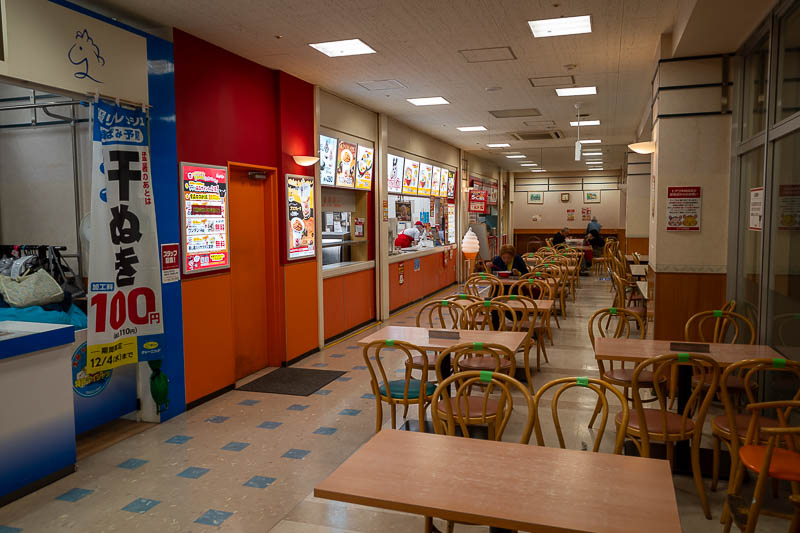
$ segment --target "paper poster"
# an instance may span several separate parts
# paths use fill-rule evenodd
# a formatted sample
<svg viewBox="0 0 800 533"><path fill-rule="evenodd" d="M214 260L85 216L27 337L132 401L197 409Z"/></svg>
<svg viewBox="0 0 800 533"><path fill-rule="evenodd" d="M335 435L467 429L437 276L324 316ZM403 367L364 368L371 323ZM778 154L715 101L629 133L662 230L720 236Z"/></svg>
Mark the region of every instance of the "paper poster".
<svg viewBox="0 0 800 533"><path fill-rule="evenodd" d="M443 168L442 170L441 168L440 188L438 196L445 198L447 197L448 183L448 170Z"/></svg>
<svg viewBox="0 0 800 533"><path fill-rule="evenodd" d="M180 254L180 243L173 243L169 244L161 244L161 262L162 284L170 283L180 281L180 271L181 267Z"/></svg>
<svg viewBox="0 0 800 533"><path fill-rule="evenodd" d="M792 184L779 185L779 197L777 209L778 219L778 230L800 230L800 185Z"/></svg>
<svg viewBox="0 0 800 533"><path fill-rule="evenodd" d="M495 185L487 185L488 197L488 205L498 205L498 187Z"/></svg>
<svg viewBox="0 0 800 533"><path fill-rule="evenodd" d="M448 171L447 197L450 199L454 199L455 195L455 186L456 176L455 171L450 170L452 171Z"/></svg>
<svg viewBox="0 0 800 533"><path fill-rule="evenodd" d="M759 187L750 189L749 216L749 230L758 231L762 231L763 229L764 192L764 187Z"/></svg>
<svg viewBox="0 0 800 533"><path fill-rule="evenodd" d="M183 260L182 267L184 274L194 274L228 268L230 264L228 236L227 167L222 167L181 163L182 193Z"/></svg>
<svg viewBox="0 0 800 533"><path fill-rule="evenodd" d="M335 186L340 187L353 188L355 184L355 172L357 148L355 144L350 143L343 141L339 141L338 150L337 168L335 182Z"/></svg>
<svg viewBox="0 0 800 533"><path fill-rule="evenodd" d="M456 242L455 237L455 219L456 217L455 204L448 204L448 214L447 241L452 244Z"/></svg>
<svg viewBox="0 0 800 533"><path fill-rule="evenodd" d="M484 190L476 190L474 189L469 191L469 197L468 212L473 213L487 213L487 200L488 192Z"/></svg>
<svg viewBox="0 0 800 533"><path fill-rule="evenodd" d="M314 177L288 174L286 178L288 239L288 259L291 260L315 256L314 191Z"/></svg>
<svg viewBox="0 0 800 533"><path fill-rule="evenodd" d="M405 222L410 222L412 217L412 206L410 201L396 201L395 204L396 214L395 216L398 221Z"/></svg>
<svg viewBox="0 0 800 533"><path fill-rule="evenodd" d="M402 192L408 194L417 194L418 189L419 167L419 162L408 159L405 159L404 165L403 182L403 188Z"/></svg>
<svg viewBox="0 0 800 533"><path fill-rule="evenodd" d="M374 148L358 145L357 157L356 178L355 188L361 190L371 190L372 186L372 178L374 166L373 160L374 152Z"/></svg>
<svg viewBox="0 0 800 533"><path fill-rule="evenodd" d="M337 149L337 139L320 134L320 151L319 155L320 159L320 175L321 185L326 186L334 186L336 173Z"/></svg>
<svg viewBox="0 0 800 533"><path fill-rule="evenodd" d="M592 214L591 213L591 208L582 208L581 211L581 217L582 221L588 222L591 221Z"/></svg>
<svg viewBox="0 0 800 533"><path fill-rule="evenodd" d="M700 231L701 209L701 187L689 186L691 187L667 187L667 202L666 211L667 218L666 231Z"/></svg>
<svg viewBox="0 0 800 533"><path fill-rule="evenodd" d="M575 221L575 209L567 209L566 211L567 221Z"/></svg>
<svg viewBox="0 0 800 533"><path fill-rule="evenodd" d="M403 192L404 158L390 154L388 155L387 174L387 184L388 192L399 194Z"/></svg>
<svg viewBox="0 0 800 533"><path fill-rule="evenodd" d="M424 163L420 165L420 169L418 185L418 195L429 195L431 191L431 187L432 173L433 168L432 165L426 164Z"/></svg>
<svg viewBox="0 0 800 533"><path fill-rule="evenodd" d="M92 105L92 142L91 245L89 252L89 271L87 351L86 373L93 374L142 360L162 358L163 333L160 262L150 161L147 117L141 108L128 109L100 101Z"/></svg>
<svg viewBox="0 0 800 533"><path fill-rule="evenodd" d="M439 196L440 187L441 171L442 169L439 167L433 167L431 183L431 192L432 196Z"/></svg>

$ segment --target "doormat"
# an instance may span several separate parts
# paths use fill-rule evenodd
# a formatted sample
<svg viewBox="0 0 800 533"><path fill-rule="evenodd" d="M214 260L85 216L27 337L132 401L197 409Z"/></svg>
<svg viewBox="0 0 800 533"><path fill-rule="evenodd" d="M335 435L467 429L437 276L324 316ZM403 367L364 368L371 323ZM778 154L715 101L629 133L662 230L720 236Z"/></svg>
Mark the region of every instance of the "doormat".
<svg viewBox="0 0 800 533"><path fill-rule="evenodd" d="M238 388L243 391L301 396L308 396L346 373L342 371L336 371L299 368L281 367Z"/></svg>

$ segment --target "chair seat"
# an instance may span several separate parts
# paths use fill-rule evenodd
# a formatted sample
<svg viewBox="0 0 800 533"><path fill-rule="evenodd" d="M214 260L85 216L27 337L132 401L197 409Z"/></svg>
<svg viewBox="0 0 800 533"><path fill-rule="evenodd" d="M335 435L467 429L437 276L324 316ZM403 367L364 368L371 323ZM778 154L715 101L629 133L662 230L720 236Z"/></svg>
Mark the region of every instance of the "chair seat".
<svg viewBox="0 0 800 533"><path fill-rule="evenodd" d="M621 382L631 383L634 371L633 367L629 369L625 368L618 368L607 371L605 375L609 378L616 381ZM653 383L653 373L649 371L644 371L640 373L639 379L639 383Z"/></svg>
<svg viewBox="0 0 800 533"><path fill-rule="evenodd" d="M434 353L427 353L426 356L428 360L428 367L431 371L435 370L435 366L438 354ZM412 367L423 368L424 365L423 356L412 356Z"/></svg>
<svg viewBox="0 0 800 533"><path fill-rule="evenodd" d="M660 434L663 429L662 412L660 409L643 409L648 431L651 434L655 433ZM667 412L667 426L666 430L668 435L677 435L681 433L682 419L680 415L671 412ZM641 430L637 411L631 410L628 426L630 429ZM694 430L695 426L693 421L686 419L686 434ZM622 423L622 412L616 414L616 423Z"/></svg>
<svg viewBox="0 0 800 533"><path fill-rule="evenodd" d="M744 380L738 376L733 375L729 375L727 379L727 385L728 389L744 390L745 386L744 384ZM709 373L705 373L704 380L706 385L710 384L713 376ZM695 384L699 381L697 377L693 376L692 383Z"/></svg>
<svg viewBox="0 0 800 533"><path fill-rule="evenodd" d="M773 478L796 482L800 482L800 453L795 452L782 448L773 448L773 453L769 467L769 476ZM758 445L744 445L739 450L739 455L742 462L747 468L756 472L760 472L766 450L766 446Z"/></svg>
<svg viewBox="0 0 800 533"><path fill-rule="evenodd" d="M747 414L737 414L735 420L737 434L742 438L746 438L749 422L750 424L751 415ZM724 433L730 435L730 425L727 415L722 415L715 417L712 421L712 429L717 429ZM760 420L760 427L778 427L780 423L776 419L761 417Z"/></svg>
<svg viewBox="0 0 800 533"><path fill-rule="evenodd" d="M393 399L404 399L405 384L405 380L394 380L389 382L389 391ZM409 380L408 393L408 399L419 399L421 381L414 379ZM435 390L436 385L431 383L426 383L425 386L426 389L425 396L431 396ZM387 396L385 384L379 387L380 396Z"/></svg>
<svg viewBox="0 0 800 533"><path fill-rule="evenodd" d="M461 412L463 416L467 416L467 412L471 418L477 418L482 416L484 407L484 396L472 396L464 397L460 397ZM494 416L497 414L498 404L497 400L490 398L486 401L486 416ZM443 401L449 401L452 409L453 417L457 416L455 398L447 398ZM436 407L438 412L446 414L448 409L444 404L440 405L438 401Z"/></svg>
<svg viewBox="0 0 800 533"><path fill-rule="evenodd" d="M471 357L462 359L458 363L459 367L464 370L487 370L494 371L496 366L496 359L493 357ZM508 370L511 366L511 362L506 359L500 359L500 370Z"/></svg>

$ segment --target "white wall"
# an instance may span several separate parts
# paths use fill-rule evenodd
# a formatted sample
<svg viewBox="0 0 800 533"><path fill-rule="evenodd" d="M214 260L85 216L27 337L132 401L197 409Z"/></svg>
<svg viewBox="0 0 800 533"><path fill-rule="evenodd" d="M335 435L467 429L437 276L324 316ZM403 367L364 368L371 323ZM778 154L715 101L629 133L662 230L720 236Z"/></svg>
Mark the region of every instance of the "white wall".
<svg viewBox="0 0 800 533"><path fill-rule="evenodd" d="M625 222L626 238L645 238L649 236L650 194L650 178L651 174L650 155L637 154L632 152L628 156L626 199L626 213Z"/></svg>
<svg viewBox="0 0 800 533"><path fill-rule="evenodd" d="M571 191L569 202L562 202L560 198L563 192L544 192L544 204L527 204L528 192L513 192L513 217L515 230L534 229L552 229L566 226L580 232L584 232L588 222L581 219L581 208L591 208L593 216L597 216L604 229L620 229L620 190L602 190L601 195L601 202L584 204L582 191ZM567 209L575 209L575 221L567 222ZM532 221L532 215L541 215L541 219L537 222Z"/></svg>

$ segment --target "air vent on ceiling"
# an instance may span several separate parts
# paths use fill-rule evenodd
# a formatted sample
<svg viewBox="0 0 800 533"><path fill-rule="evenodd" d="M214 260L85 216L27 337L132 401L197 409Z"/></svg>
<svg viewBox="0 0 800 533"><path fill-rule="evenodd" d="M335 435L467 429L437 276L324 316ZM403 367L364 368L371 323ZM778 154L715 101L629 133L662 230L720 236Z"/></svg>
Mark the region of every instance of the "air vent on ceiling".
<svg viewBox="0 0 800 533"><path fill-rule="evenodd" d="M555 130L550 131L524 132L513 132L509 134L517 141L528 141L545 140L560 139L564 137L563 131Z"/></svg>
<svg viewBox="0 0 800 533"><path fill-rule="evenodd" d="M377 80L357 82L357 84L365 89L370 91L389 90L407 88L407 86L395 79L387 79L383 80Z"/></svg>
<svg viewBox="0 0 800 533"><path fill-rule="evenodd" d="M560 87L573 85L575 83L574 76L568 75L566 76L533 77L529 78L529 81L533 87L547 87L560 86Z"/></svg>
<svg viewBox="0 0 800 533"><path fill-rule="evenodd" d="M536 127L540 128L545 129L555 128L556 124L555 121L546 119L541 119L537 120L531 120L523 121L524 126Z"/></svg>
<svg viewBox="0 0 800 533"><path fill-rule="evenodd" d="M488 112L496 118L514 118L525 117L542 116L539 110L535 108L526 108L524 109L519 109L497 110L490 111Z"/></svg>
<svg viewBox="0 0 800 533"><path fill-rule="evenodd" d="M459 50L459 52L465 59L469 63L477 63L499 61L517 60L517 58L510 47L498 47L475 49L471 49Z"/></svg>

